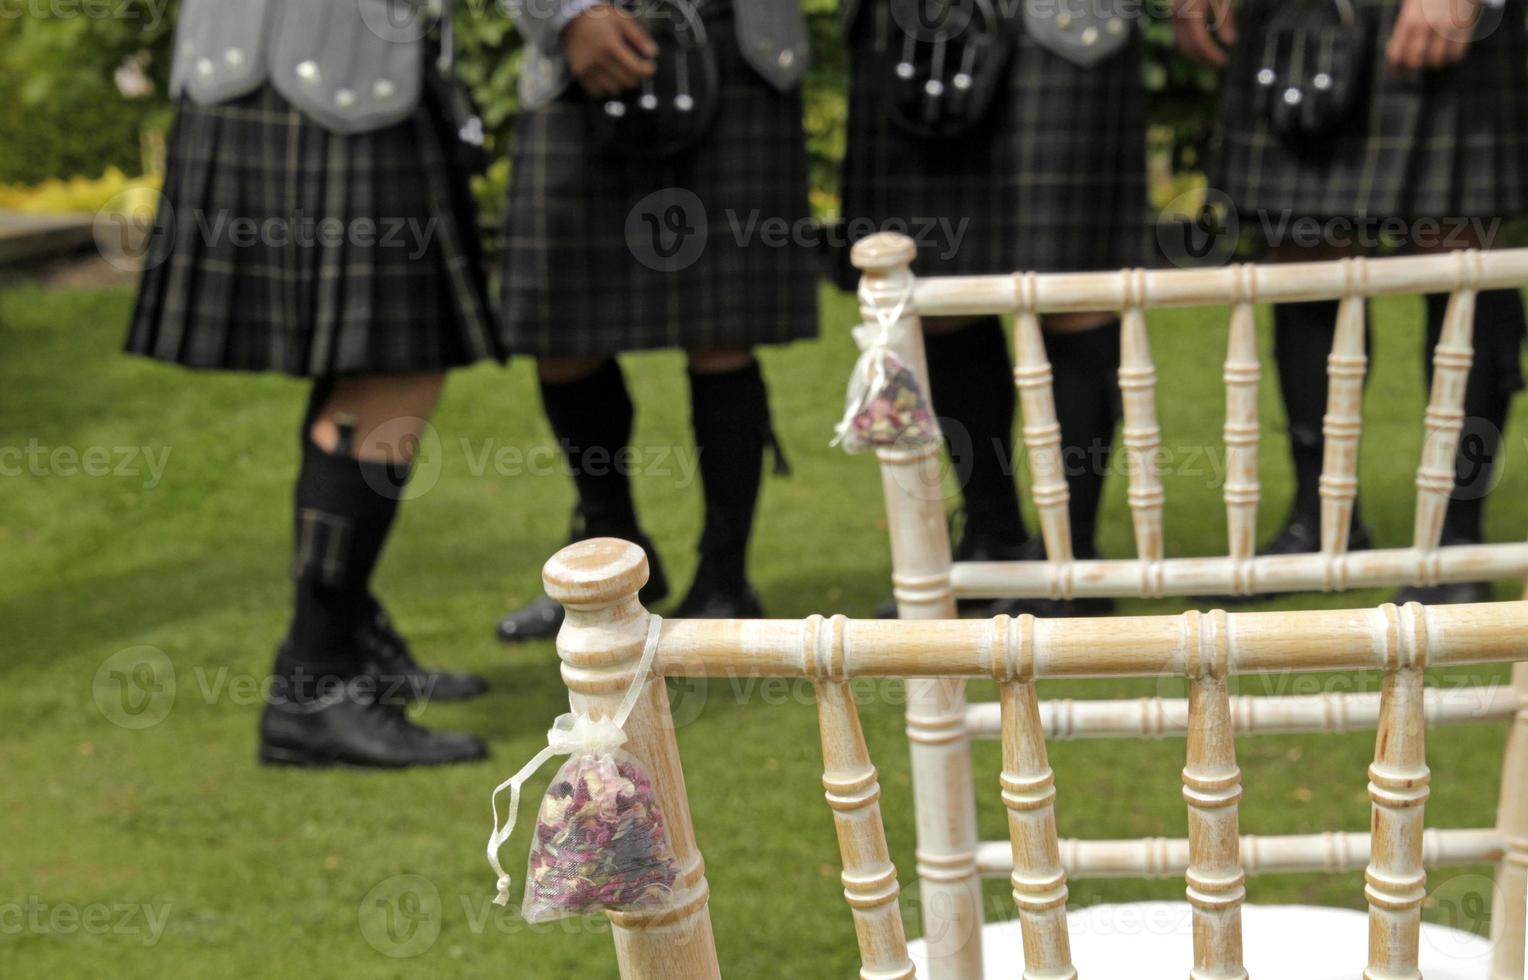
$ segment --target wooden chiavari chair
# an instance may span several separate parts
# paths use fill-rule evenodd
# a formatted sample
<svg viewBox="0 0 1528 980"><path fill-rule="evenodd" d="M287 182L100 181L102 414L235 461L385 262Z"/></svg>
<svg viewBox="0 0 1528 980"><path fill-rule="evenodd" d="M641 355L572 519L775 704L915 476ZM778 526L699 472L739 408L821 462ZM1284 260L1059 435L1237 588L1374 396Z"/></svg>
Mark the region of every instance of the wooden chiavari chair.
<svg viewBox="0 0 1528 980"><path fill-rule="evenodd" d="M1423 678L1428 667L1519 661L1528 631L1528 601L1450 607L1396 606L1340 611L1212 613L1064 620L1001 616L988 620L861 621L817 616L791 621L665 621L654 635L650 670L625 726L628 750L650 773L681 870L671 906L653 914L609 913L621 975L629 980L703 980L721 975L708 909L709 894L662 676L808 678L816 690L827 800L840 844L844 887L866 980L913 977L917 971L903 931L897 875L882 827L879 786L849 684L859 677L993 679L1002 690L996 723L1004 751L998 791L1010 815L1006 856L986 859L1012 867L1013 896L1027 979L1075 977L1093 949L1110 941L1144 944L1149 937L1076 935L1066 909L1068 876L1090 868L1125 874L1176 866L1187 879L1191 929L1173 962L1137 955L1131 968L1093 973L1111 978L1190 974L1194 978L1243 977L1243 882L1250 871L1322 863L1321 848L1336 845L1366 866L1367 943L1349 943L1353 962L1319 945L1328 938L1353 935L1355 922L1301 923L1284 945L1309 954L1331 970L1265 970L1267 976L1416 978L1432 946L1422 943L1422 912L1427 864L1441 854L1501 861L1495 942L1453 958L1497 980L1519 980L1523 972L1524 892L1528 882L1528 675L1520 663L1502 713L1512 718L1499 826L1467 831L1424 831L1430 775L1425 759L1425 722L1447 707L1428 698ZM1048 723L1034 687L1041 678L1159 676L1186 677L1190 690L1182 722L1188 734L1183 780L1190 836L1178 844L1062 842L1056 833L1057 796L1046 750ZM1235 675L1375 669L1385 677L1377 702L1354 706L1354 713L1376 723L1376 749L1367 777L1372 813L1371 833L1323 841L1300 837L1266 839L1253 846L1238 836L1240 775L1233 746L1240 715L1227 687ZM557 643L573 711L601 718L614 714L648 648L651 620L637 597L648 570L640 547L611 539L592 539L559 551L543 570L547 591L568 613ZM1432 978L1464 976L1445 963ZM1274 712L1269 724L1304 724Z"/></svg>
<svg viewBox="0 0 1528 980"><path fill-rule="evenodd" d="M916 248L906 236L884 232L857 243L852 259L861 272L860 303L865 322L898 315L896 353L926 380L919 316L1010 314L1015 318L1015 366L1031 480L1047 561L954 563L945 518L940 445L878 450L891 542L895 595L902 620L953 619L956 598L1169 597L1327 591L1528 576L1528 543L1440 546L1443 516L1453 488L1466 376L1471 362L1475 297L1480 290L1528 285L1528 249L1197 270L915 278L910 268ZM1007 874L1006 846L978 841L968 739L998 736L1002 709L996 704L967 704L962 678L910 679L906 714L918 819L917 866L933 977L982 976L980 878ZM1328 364L1320 553L1256 556L1260 375L1255 328L1256 304L1338 299L1338 325ZM1365 372L1364 305L1372 296L1451 292L1445 326L1433 356L1435 374L1426 414L1411 547L1346 553L1355 500ZM1155 370L1150 351L1146 311L1165 307L1230 306L1224 366L1227 552L1213 557L1165 557ZM1123 432L1136 553L1133 559L1073 560L1060 436L1040 321L1042 313L1120 311ZM1038 705L1040 729L1051 739L1184 734L1191 705L1167 700ZM1236 734L1333 731L1383 721L1376 696L1354 693L1317 699L1239 698L1229 703ZM1317 837L1258 842L1242 859L1251 871L1355 870L1371 859L1356 838ZM1074 874L1110 875L1183 870L1191 849L1187 841L1155 845L1084 842L1069 845L1068 864ZM1525 678L1519 666L1515 690L1430 691L1421 708L1428 724L1509 717L1517 709ZM1440 864L1504 861L1504 871L1521 877L1521 847L1510 857L1481 847L1485 839L1447 833L1429 838L1428 860ZM1499 955L1518 971L1495 973L1516 980L1522 972L1521 938ZM1190 890L1195 902L1216 903L1214 890Z"/></svg>

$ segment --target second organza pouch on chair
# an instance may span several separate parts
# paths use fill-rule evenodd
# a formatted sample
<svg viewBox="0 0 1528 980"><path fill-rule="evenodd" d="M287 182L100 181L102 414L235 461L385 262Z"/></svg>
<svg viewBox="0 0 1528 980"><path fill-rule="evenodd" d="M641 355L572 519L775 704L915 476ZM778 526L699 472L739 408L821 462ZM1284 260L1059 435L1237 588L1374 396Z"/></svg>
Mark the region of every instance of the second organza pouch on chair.
<svg viewBox="0 0 1528 980"><path fill-rule="evenodd" d="M853 330L853 337L862 352L855 365L847 389L844 414L837 426L833 445L840 445L850 454L886 447L912 448L939 442L941 433L922 381L898 352L920 341L908 328L917 321L903 318L912 297L909 285L889 308L882 307L861 285L861 308L874 311L876 323L863 323Z"/></svg>
<svg viewBox="0 0 1528 980"><path fill-rule="evenodd" d="M940 439L940 433L924 391L916 375L890 347L873 346L862 354L854 369L847 394L845 413L837 428L834 443L852 454L882 447L919 445Z"/></svg>

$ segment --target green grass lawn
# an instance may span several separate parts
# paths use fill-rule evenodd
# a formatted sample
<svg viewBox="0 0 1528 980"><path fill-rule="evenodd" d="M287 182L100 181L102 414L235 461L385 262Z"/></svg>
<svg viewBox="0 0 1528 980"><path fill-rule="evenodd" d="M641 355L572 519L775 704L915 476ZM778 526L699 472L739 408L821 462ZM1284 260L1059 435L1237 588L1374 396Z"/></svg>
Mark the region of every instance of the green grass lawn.
<svg viewBox="0 0 1528 980"><path fill-rule="evenodd" d="M527 360L453 376L436 420L440 442L419 472L438 481L405 508L376 583L423 659L486 673L495 691L471 705L426 707L424 722L483 732L495 753L490 764L398 774L264 770L255 766L256 691L288 616L289 497L304 387L286 379L195 375L118 354L131 296L126 290L63 293L15 283L0 290L0 447L74 450L107 474L87 476L56 452L38 474L0 476L0 618L10 639L0 667L0 977L309 976L614 977L614 958L602 919L529 927L491 904L494 880L483 858L490 788L531 755L566 702L550 642L506 650L492 636L496 615L538 593L540 565L562 542L572 491L560 474L498 472L499 451L551 445ZM800 689L718 682L684 686L680 736L722 963L730 977L851 977L857 966L851 918L841 899L833 821L822 799L815 711ZM825 294L824 342L765 353L777 417L796 475L766 483L753 560L757 585L774 616L840 612L865 617L888 591L889 562L875 461L827 447L852 357L852 301ZM1218 472L1197 449L1219 445L1224 311L1163 314L1152 322L1165 445L1178 451L1166 472L1170 553L1217 554L1225 547ZM1243 739L1244 833L1367 829L1366 775L1373 735ZM1182 836L1182 741L1055 745L1060 831L1069 837ZM1408 542L1421 427L1420 301L1381 302L1362 467L1365 515L1384 545ZM1487 826L1493 821L1502 731L1482 725L1443 729L1431 738L1432 826ZM894 689L862 706L871 750L882 773L884 817L910 909L917 904L907 756ZM664 353L627 358L643 446L690 447L680 358ZM699 520L699 489L659 465L638 482L644 517L678 583L687 582ZM172 662L143 728L124 727L113 669L147 645ZM1360 875L1255 878L1250 900L1363 906ZM1521 404L1488 525L1493 540L1517 538L1528 515ZM1263 533L1273 531L1288 502L1288 476L1270 359L1266 358ZM1485 868L1433 874L1445 897L1429 915L1474 909L1461 924L1484 932ZM1182 881L1076 881L1073 902L1182 897ZM1005 836L995 743L977 747L982 836ZM1123 477L1112 481L1101 541L1107 555L1133 553ZM1156 693L1149 683L1050 685L1041 695ZM1385 594L1281 598L1278 607L1378 604ZM519 880L528 840L529 815L504 853ZM989 919L1008 912L1005 882L988 883ZM156 474L122 447L148 447L164 469ZM1124 611L1179 611L1175 604L1128 602ZM531 810L552 768L526 787ZM1374 679L1333 677L1330 690Z"/></svg>

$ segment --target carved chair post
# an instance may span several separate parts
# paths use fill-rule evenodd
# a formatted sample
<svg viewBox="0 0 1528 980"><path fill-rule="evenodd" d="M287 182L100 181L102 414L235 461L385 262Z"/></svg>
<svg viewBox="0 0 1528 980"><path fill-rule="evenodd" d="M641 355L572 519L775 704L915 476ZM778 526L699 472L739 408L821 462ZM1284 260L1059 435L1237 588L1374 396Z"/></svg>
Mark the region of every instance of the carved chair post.
<svg viewBox="0 0 1528 980"><path fill-rule="evenodd" d="M1223 371L1226 411L1223 434L1226 451L1226 475L1222 494L1227 512L1228 556L1233 564L1233 593L1250 594L1255 589L1251 577L1251 561L1256 551L1257 515L1260 494L1258 456L1260 436L1258 401L1261 367L1258 355L1256 329L1256 265L1237 265L1226 357Z"/></svg>
<svg viewBox="0 0 1528 980"><path fill-rule="evenodd" d="M915 968L908 956L899 900L900 892L896 869L891 860L881 816L879 775L869 756L852 690L846 681L829 677L817 679L815 685L824 763L823 784L839 840L844 896L852 911L861 957L861 980L912 980ZM842 642L843 617L826 620L817 615L808 620L803 655L805 660Z"/></svg>
<svg viewBox="0 0 1528 980"><path fill-rule="evenodd" d="M1494 944L1492 980L1521 980L1525 975L1525 933L1528 929L1528 853L1528 661L1514 664L1511 689L1516 697L1517 709L1509 731L1504 761L1497 827L1505 842L1505 853L1498 867L1492 915L1492 937Z"/></svg>
<svg viewBox="0 0 1528 980"><path fill-rule="evenodd" d="M1015 362L1014 375L1020 398L1023 437L1028 454L1031 480L1030 494L1036 508L1049 566L1060 571L1052 577L1061 593L1069 594L1071 564L1073 557L1069 512L1069 489L1066 481L1060 429L1054 398L1054 375L1045 349L1036 293L1037 276L1032 272L1014 276L1014 305L1016 310L1014 332Z"/></svg>
<svg viewBox="0 0 1528 980"><path fill-rule="evenodd" d="M1143 595L1160 596L1160 565L1164 552L1163 516L1165 499L1158 463L1161 441L1156 402L1156 369L1151 357L1145 307L1147 301L1145 271L1137 269L1124 272L1120 366L1118 376L1123 412L1122 440L1129 464L1128 500L1132 513L1136 549L1142 576L1141 591Z"/></svg>
<svg viewBox="0 0 1528 980"><path fill-rule="evenodd" d="M1324 451L1320 481L1322 554L1327 558L1324 573L1326 589L1346 589L1345 566L1335 559L1346 554L1358 490L1359 449L1362 429L1362 404L1367 365L1365 349L1365 312L1367 305L1367 261L1361 257L1341 260L1347 288L1339 303L1333 345L1327 360L1328 382L1328 404L1323 420Z"/></svg>
<svg viewBox="0 0 1528 980"><path fill-rule="evenodd" d="M1242 795L1241 774L1236 760L1228 686L1230 643L1226 613L1218 611L1207 614L1189 612L1183 615L1187 673L1190 684L1187 759L1182 773L1183 795L1188 807L1189 865L1185 873L1187 898L1193 912L1194 966L1190 974L1192 980L1244 980L1248 975L1242 961L1241 907L1245 896L1245 875L1240 861L1239 804Z"/></svg>
<svg viewBox="0 0 1528 980"><path fill-rule="evenodd" d="M1034 616L1024 615L1016 619L1002 615L993 620L993 675L1001 683L1002 799L1007 809L1013 872L1009 875L1013 899L1019 916L1026 966L1023 980L1075 980L1066 915L1069 892L1056 831L1054 774L1049 764L1034 677L1026 662L1033 649ZM1004 651L1000 662L995 652Z"/></svg>
<svg viewBox="0 0 1528 980"><path fill-rule="evenodd" d="M981 976L981 886L975 856L978 839L969 746L964 727L965 683L957 678L908 678L904 683L917 827L917 866L924 937L930 949L930 968L935 979ZM949 575L952 560L941 475L941 446L882 448L878 452L892 550L894 591L901 619L948 619L956 616ZM862 275L859 294L863 320L870 324L902 307L903 342L895 350L927 389L928 376L919 317L908 297L915 284L910 266L917 252L914 242L903 234L879 233L860 240L852 250L852 262Z"/></svg>
<svg viewBox="0 0 1528 980"><path fill-rule="evenodd" d="M680 869L672 906L659 913L609 913L621 976L643 980L701 980L720 976L708 906L708 889L702 857L695 841L666 688L659 678L650 681L625 722L626 749L650 775ZM567 615L556 642L573 711L599 717L614 715L646 646L650 617L637 598L649 576L648 561L640 547L620 539L598 538L576 543L556 553L542 569L546 593L564 606Z"/></svg>
<svg viewBox="0 0 1528 980"><path fill-rule="evenodd" d="M1431 557L1439 545L1448 501L1456 486L1455 459L1464 420L1464 401L1467 378L1473 358L1473 336L1480 254L1472 250L1456 253L1458 283L1448 302L1441 336L1433 353L1434 377L1425 416L1426 436L1416 478L1417 494L1413 544L1421 556ZM1433 563L1423 558L1423 579L1431 579Z"/></svg>
<svg viewBox="0 0 1528 980"><path fill-rule="evenodd" d="M1374 760L1369 769L1369 793L1372 801L1371 858L1365 873L1365 894L1370 906L1369 961L1364 980L1421 980L1418 967L1421 909L1426 897L1423 843L1425 804L1429 796L1430 773L1425 760L1424 673L1428 661L1429 643L1425 609L1413 602L1401 609L1389 604L1380 609L1383 633L1380 644L1385 672Z"/></svg>

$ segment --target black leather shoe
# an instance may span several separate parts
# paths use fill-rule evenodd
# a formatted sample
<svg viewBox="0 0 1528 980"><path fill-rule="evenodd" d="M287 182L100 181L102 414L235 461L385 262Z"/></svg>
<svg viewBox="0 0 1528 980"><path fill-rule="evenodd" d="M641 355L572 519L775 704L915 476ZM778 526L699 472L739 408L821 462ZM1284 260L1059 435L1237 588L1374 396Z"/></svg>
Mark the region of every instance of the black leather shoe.
<svg viewBox="0 0 1528 980"><path fill-rule="evenodd" d="M1319 518L1311 520L1303 516L1291 515L1281 530L1258 551L1259 556L1308 553L1317 552L1321 549ZM1191 597L1198 604L1219 606L1238 605L1266 600L1269 596L1261 592L1247 595L1203 595ZM1354 519L1350 525L1348 552L1367 550L1373 546L1369 530L1361 520Z"/></svg>
<svg viewBox="0 0 1528 980"><path fill-rule="evenodd" d="M1038 598L1010 599L967 599L956 602L959 615L969 618L989 618L999 615L1017 616L1027 613L1043 618L1066 618L1107 616L1114 612L1115 600L1109 597L1055 600ZM876 608L876 618L887 619L899 618L894 599Z"/></svg>
<svg viewBox="0 0 1528 980"><path fill-rule="evenodd" d="M1319 519L1312 521L1300 516L1290 516L1283 528L1259 550L1261 555L1278 555L1317 552L1321 547ZM1372 543L1369 530L1361 521L1355 520L1350 527L1348 551L1352 552L1370 549Z"/></svg>
<svg viewBox="0 0 1528 980"><path fill-rule="evenodd" d="M268 701L260 724L259 760L262 764L319 767L339 765L391 769L420 765L439 765L476 761L488 757L484 743L470 733L434 732L410 722L402 705L368 694L342 690L317 699L301 701L274 696Z"/></svg>
<svg viewBox="0 0 1528 980"><path fill-rule="evenodd" d="M476 674L429 670L420 665L413 657L406 639L396 630L385 610L373 599L372 610L357 629L356 642L365 659L367 673L379 680L379 692L384 700L397 695L407 700L459 701L474 698L488 691L489 685L486 679Z"/></svg>
<svg viewBox="0 0 1528 980"><path fill-rule="evenodd" d="M497 636L502 643L514 643L537 639L549 639L555 637L564 620L564 611L560 604L545 595L541 595L525 606L505 614L498 623ZM620 535L644 548L649 560L649 580L639 593L639 600L649 609L667 597L668 585L663 568L649 539L642 535Z"/></svg>
<svg viewBox="0 0 1528 980"><path fill-rule="evenodd" d="M1058 599L1028 597L1011 599L983 600L986 604L980 615L985 616L1030 614L1042 618L1067 618L1108 616L1114 612L1115 600L1109 597ZM1029 539L1019 551L1018 560L1046 561L1046 551L1043 538L1037 535ZM1078 560L1092 560L1099 556L1091 544L1078 549L1074 557Z"/></svg>
<svg viewBox="0 0 1528 980"><path fill-rule="evenodd" d="M1407 586L1400 590L1392 601L1397 604L1417 602L1427 605L1437 605L1491 602L1494 597L1491 582L1466 582L1446 583L1430 586Z"/></svg>
<svg viewBox="0 0 1528 980"><path fill-rule="evenodd" d="M564 611L561 605L546 595L540 595L529 604L504 615L498 623L497 634L500 642L513 643L535 639L554 638L564 620Z"/></svg>
<svg viewBox="0 0 1528 980"><path fill-rule="evenodd" d="M1115 600L1110 597L1088 597L1086 598L1060 599L1037 598L1005 599L990 601L984 616L989 618L998 615L1018 616L1024 614L1030 614L1040 618L1080 618L1109 616L1115 611Z"/></svg>
<svg viewBox="0 0 1528 980"><path fill-rule="evenodd" d="M710 583L697 580L686 596L670 614L673 618L698 619L756 619L764 617L762 605L752 586L744 585L741 591L721 590Z"/></svg>

